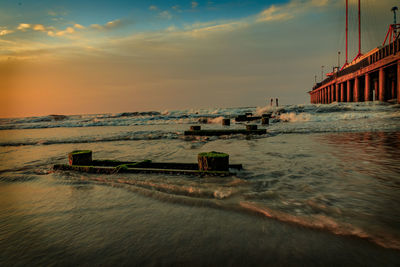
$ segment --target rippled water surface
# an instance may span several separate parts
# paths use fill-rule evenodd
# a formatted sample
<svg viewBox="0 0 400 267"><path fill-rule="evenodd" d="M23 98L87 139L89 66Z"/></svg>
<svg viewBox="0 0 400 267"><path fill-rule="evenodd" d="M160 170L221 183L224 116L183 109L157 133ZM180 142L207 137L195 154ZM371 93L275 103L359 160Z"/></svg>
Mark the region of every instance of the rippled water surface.
<svg viewBox="0 0 400 267"><path fill-rule="evenodd" d="M239 265L318 265L335 264L381 266L395 266L400 264L400 119L399 106L367 103L362 105L289 106L285 107L268 128L269 133L264 136L232 136L192 138L185 137L182 133L193 123L206 118L202 128L220 128L220 118L234 115L248 110L261 113L270 108L230 109L170 112L166 114L102 115L85 115L57 120L47 117L2 120L3 129L0 133L0 265L112 265L152 265L169 264L214 265L218 264ZM230 154L230 163L242 163L245 169L230 178L154 174L118 174L108 175L53 171L53 164L67 162L67 153L75 149L92 149L94 159L142 160L149 159L159 162L196 162L198 152L215 150ZM64 125L70 120L81 121L100 117L107 122L100 125ZM243 128L242 124L233 124L230 128ZM113 125L116 120L123 121L124 125ZM162 116L169 118L160 122Z"/></svg>

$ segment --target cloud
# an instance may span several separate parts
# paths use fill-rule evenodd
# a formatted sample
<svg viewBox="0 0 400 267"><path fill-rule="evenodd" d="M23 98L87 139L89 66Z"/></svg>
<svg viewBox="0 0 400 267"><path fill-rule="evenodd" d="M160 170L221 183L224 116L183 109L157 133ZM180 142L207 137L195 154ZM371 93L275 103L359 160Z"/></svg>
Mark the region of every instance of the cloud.
<svg viewBox="0 0 400 267"><path fill-rule="evenodd" d="M91 28L99 30L109 30L120 27L121 26L125 25L124 21L119 19L115 19L117 20L110 21L103 25L98 24L94 24L90 25Z"/></svg>
<svg viewBox="0 0 400 267"><path fill-rule="evenodd" d="M119 19L112 21L106 23L105 27L111 29L109 28L114 28L120 26L121 24L121 20Z"/></svg>
<svg viewBox="0 0 400 267"><path fill-rule="evenodd" d="M6 29L0 29L0 36L5 36L5 35L13 33L14 31Z"/></svg>
<svg viewBox="0 0 400 267"><path fill-rule="evenodd" d="M85 29L85 27L79 24L74 24L74 27L78 29Z"/></svg>
<svg viewBox="0 0 400 267"><path fill-rule="evenodd" d="M53 10L49 10L47 13L48 15L54 17L61 16L65 16L69 13L67 11L62 8L60 9L56 10L58 11Z"/></svg>
<svg viewBox="0 0 400 267"><path fill-rule="evenodd" d="M320 7L327 6L329 4L329 0L311 0L311 4L314 6L318 6Z"/></svg>
<svg viewBox="0 0 400 267"><path fill-rule="evenodd" d="M149 6L149 10L156 11L158 10L158 7L154 5L150 5L152 6Z"/></svg>
<svg viewBox="0 0 400 267"><path fill-rule="evenodd" d="M219 23L215 21L210 21L206 22L197 22L190 25L186 25L183 27L187 30L197 29L202 28L213 26L220 24L224 24L223 23Z"/></svg>
<svg viewBox="0 0 400 267"><path fill-rule="evenodd" d="M64 30L60 31L48 31L47 34L52 37L59 36L64 36L69 34L73 34L75 33L75 29L72 27L68 27Z"/></svg>
<svg viewBox="0 0 400 267"><path fill-rule="evenodd" d="M247 23L243 21L237 21L235 22L231 22L222 24L218 24L211 26L203 27L199 28L195 28L191 30L186 32L187 33L191 35L193 37L203 37L207 35L208 34L219 32L227 32L235 30L249 25Z"/></svg>
<svg viewBox="0 0 400 267"><path fill-rule="evenodd" d="M181 12L180 7L179 5L175 5L171 7L172 9L178 12Z"/></svg>
<svg viewBox="0 0 400 267"><path fill-rule="evenodd" d="M46 31L46 27L45 29L44 25L41 24L37 24L33 26L33 30L38 31L42 31L42 32Z"/></svg>
<svg viewBox="0 0 400 267"><path fill-rule="evenodd" d="M173 32L177 31L177 28L173 25L168 27L167 27L165 31L169 32Z"/></svg>
<svg viewBox="0 0 400 267"><path fill-rule="evenodd" d="M334 1L330 0L291 0L290 2L282 5L272 5L268 8L264 10L259 14L257 16L256 22L261 22L282 21L289 20L294 18L297 14L306 12L314 8L319 8L326 7Z"/></svg>
<svg viewBox="0 0 400 267"><path fill-rule="evenodd" d="M57 31L54 27L47 27L47 35L53 37L57 37L70 36L76 33L76 29L80 30L85 29L85 27L79 24L75 24L71 27L72 26L68 27L64 30Z"/></svg>
<svg viewBox="0 0 400 267"><path fill-rule="evenodd" d="M57 13L54 11L50 10L49 12L48 10L48 15L53 16L57 16Z"/></svg>
<svg viewBox="0 0 400 267"><path fill-rule="evenodd" d="M167 10L163 11L159 13L159 17L166 19L168 19L168 20L172 18L172 14L168 11Z"/></svg>
<svg viewBox="0 0 400 267"><path fill-rule="evenodd" d="M17 27L18 30L25 31L30 28L31 28L31 25L30 24L22 23Z"/></svg>
<svg viewBox="0 0 400 267"><path fill-rule="evenodd" d="M196 8L198 6L198 2L194 1L192 1L191 4L192 8Z"/></svg>
<svg viewBox="0 0 400 267"><path fill-rule="evenodd" d="M181 34L194 37L204 37L210 34L217 32L219 33L232 31L262 22L269 22L290 20L302 13L309 11L313 8L319 8L328 6L333 1L327 0L291 0L290 2L280 5L272 5L258 14L236 20L232 20L212 21L196 23L184 26L184 31L173 31L177 34Z"/></svg>
<svg viewBox="0 0 400 267"><path fill-rule="evenodd" d="M99 30L103 30L104 28L104 26L97 24L94 24L90 25L91 28Z"/></svg>
<svg viewBox="0 0 400 267"><path fill-rule="evenodd" d="M287 10L283 7L282 6L278 7L274 5L272 5L267 9L265 10L260 13L257 20L258 22L267 21L277 21L288 20L294 17L288 12L284 10Z"/></svg>

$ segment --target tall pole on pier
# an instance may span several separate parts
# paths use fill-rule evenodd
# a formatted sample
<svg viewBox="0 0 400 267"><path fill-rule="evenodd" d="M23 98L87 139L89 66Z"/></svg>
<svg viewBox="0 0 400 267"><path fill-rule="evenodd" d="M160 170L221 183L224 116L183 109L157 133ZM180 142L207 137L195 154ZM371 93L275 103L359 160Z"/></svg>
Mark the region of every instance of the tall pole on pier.
<svg viewBox="0 0 400 267"><path fill-rule="evenodd" d="M398 10L397 6L394 6L394 8L393 6L391 10L394 14L394 27L393 32L394 30L394 34L395 38L397 36L397 32L396 25L397 24L396 19L396 11Z"/></svg>
<svg viewBox="0 0 400 267"><path fill-rule="evenodd" d="M323 73L324 65L322 65L321 68L321 81L323 81L323 77L324 71Z"/></svg>
<svg viewBox="0 0 400 267"><path fill-rule="evenodd" d="M346 0L346 56L345 67L348 63L348 0Z"/></svg>
<svg viewBox="0 0 400 267"><path fill-rule="evenodd" d="M358 0L358 23L359 39L359 49L357 57L361 56L361 11L360 0Z"/></svg>

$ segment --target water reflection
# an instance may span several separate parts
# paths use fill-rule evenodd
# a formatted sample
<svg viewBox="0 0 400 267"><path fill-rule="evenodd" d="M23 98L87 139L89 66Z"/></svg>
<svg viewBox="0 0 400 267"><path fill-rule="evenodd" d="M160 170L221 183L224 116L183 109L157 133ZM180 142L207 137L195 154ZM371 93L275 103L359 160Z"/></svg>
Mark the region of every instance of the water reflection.
<svg viewBox="0 0 400 267"><path fill-rule="evenodd" d="M400 132L367 132L363 133L345 133L316 136L317 141L328 146L328 152L344 164L361 173L372 176L379 179L389 180L398 186L400 185Z"/></svg>

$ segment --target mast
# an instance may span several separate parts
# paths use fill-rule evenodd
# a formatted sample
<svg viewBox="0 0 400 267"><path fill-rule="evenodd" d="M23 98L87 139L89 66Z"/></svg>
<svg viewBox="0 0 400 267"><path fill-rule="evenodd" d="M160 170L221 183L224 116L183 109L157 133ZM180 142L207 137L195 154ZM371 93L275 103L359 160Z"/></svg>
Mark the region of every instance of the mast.
<svg viewBox="0 0 400 267"><path fill-rule="evenodd" d="M358 0L358 23L359 39L359 48L358 55L361 55L361 13L360 0Z"/></svg>
<svg viewBox="0 0 400 267"><path fill-rule="evenodd" d="M360 0L358 0L358 34L359 32L358 37L359 41L358 52L357 56L353 59L353 61L362 56L361 49L361 7Z"/></svg>
<svg viewBox="0 0 400 267"><path fill-rule="evenodd" d="M395 37L397 36L397 32L396 25L397 24L396 19L396 12L398 9L396 5L394 8L393 6L391 10L394 14L394 26L395 26L393 30L394 31L394 35Z"/></svg>
<svg viewBox="0 0 400 267"><path fill-rule="evenodd" d="M344 66L348 65L348 0L346 0L346 59L345 64Z"/></svg>
<svg viewBox="0 0 400 267"><path fill-rule="evenodd" d="M346 46L345 50L346 56L344 65L342 66L340 70L343 70L348 64L348 0L346 0L346 26L345 30L346 34Z"/></svg>

